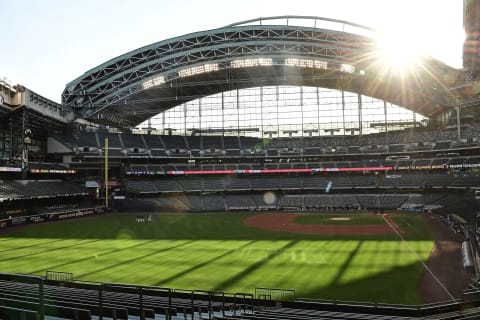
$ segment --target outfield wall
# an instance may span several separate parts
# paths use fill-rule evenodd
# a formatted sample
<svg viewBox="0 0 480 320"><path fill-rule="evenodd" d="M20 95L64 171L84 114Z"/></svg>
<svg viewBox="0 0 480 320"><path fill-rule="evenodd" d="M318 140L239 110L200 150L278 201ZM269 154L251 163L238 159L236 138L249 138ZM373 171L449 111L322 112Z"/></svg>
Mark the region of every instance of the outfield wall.
<svg viewBox="0 0 480 320"><path fill-rule="evenodd" d="M56 221L69 219L87 216L101 214L107 212L106 208L103 206L93 207L80 209L55 212L41 214L37 214L25 216L14 217L6 219L0 220L0 229L2 229L14 226L52 221Z"/></svg>

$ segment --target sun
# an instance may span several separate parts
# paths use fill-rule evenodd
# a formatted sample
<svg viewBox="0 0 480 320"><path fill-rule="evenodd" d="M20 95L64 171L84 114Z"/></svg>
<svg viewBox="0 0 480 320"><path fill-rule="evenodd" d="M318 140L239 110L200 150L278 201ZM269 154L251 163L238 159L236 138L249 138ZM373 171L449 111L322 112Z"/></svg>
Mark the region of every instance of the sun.
<svg viewBox="0 0 480 320"><path fill-rule="evenodd" d="M401 30L391 30L378 34L377 41L376 55L378 55L379 60L387 70L402 73L417 68L424 57L428 55L425 48L425 44L422 40L415 36L415 34L403 29Z"/></svg>

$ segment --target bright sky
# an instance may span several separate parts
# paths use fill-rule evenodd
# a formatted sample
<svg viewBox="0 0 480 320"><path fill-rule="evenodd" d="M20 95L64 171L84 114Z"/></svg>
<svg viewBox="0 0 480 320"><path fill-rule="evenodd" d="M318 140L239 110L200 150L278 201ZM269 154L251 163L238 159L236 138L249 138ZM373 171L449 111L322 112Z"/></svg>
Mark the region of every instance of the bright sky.
<svg viewBox="0 0 480 320"><path fill-rule="evenodd" d="M250 0L233 1L221 0L86 0L76 1L54 0L26 0L22 1L0 0L0 22L2 26L2 34L0 38L0 78L5 77L55 101L60 102L61 94L66 84L90 69L110 59L142 46L191 32L212 29L236 22L254 18L281 15L307 15L345 20L412 39L413 43L420 44L428 54L456 68L462 67L463 24L463 1L459 0Z"/></svg>

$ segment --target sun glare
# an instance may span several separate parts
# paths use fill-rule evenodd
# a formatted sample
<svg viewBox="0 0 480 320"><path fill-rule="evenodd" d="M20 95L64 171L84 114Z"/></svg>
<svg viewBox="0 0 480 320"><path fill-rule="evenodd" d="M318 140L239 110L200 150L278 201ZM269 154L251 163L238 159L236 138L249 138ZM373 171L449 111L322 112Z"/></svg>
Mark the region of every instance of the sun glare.
<svg viewBox="0 0 480 320"><path fill-rule="evenodd" d="M379 35L378 40L377 38L378 44L377 53L379 58L387 69L398 72L404 72L417 67L421 60L421 58L427 55L422 41L414 36L410 36L404 32L389 32Z"/></svg>

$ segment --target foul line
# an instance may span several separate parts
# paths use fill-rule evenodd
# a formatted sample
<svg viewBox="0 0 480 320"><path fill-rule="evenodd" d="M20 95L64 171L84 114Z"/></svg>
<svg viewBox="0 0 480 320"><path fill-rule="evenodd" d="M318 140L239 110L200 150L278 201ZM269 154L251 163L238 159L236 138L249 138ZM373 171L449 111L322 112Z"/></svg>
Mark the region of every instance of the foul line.
<svg viewBox="0 0 480 320"><path fill-rule="evenodd" d="M451 299L452 301L456 302L456 301L455 297L451 294L441 281L437 278L433 272L426 264L420 256L408 243L394 225L393 225L384 215L382 216L384 220L397 235L407 246L408 249L417 256L418 260L422 263L424 267L427 271L440 286L447 294Z"/></svg>

